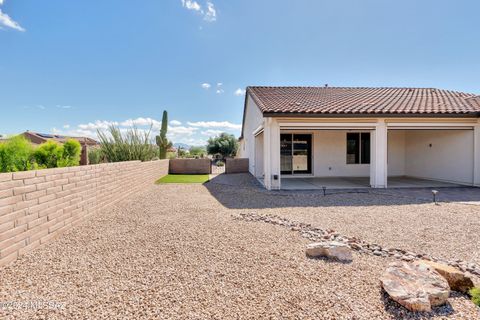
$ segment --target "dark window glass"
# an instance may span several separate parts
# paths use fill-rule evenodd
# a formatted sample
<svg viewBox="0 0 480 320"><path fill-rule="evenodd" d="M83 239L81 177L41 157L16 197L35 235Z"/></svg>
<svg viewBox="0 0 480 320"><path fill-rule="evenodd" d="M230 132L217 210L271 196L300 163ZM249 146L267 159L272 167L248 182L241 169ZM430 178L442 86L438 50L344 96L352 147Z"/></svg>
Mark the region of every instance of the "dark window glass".
<svg viewBox="0 0 480 320"><path fill-rule="evenodd" d="M358 164L360 159L360 146L359 148L360 140L360 134L358 133L347 133L347 156L346 163L349 164Z"/></svg>
<svg viewBox="0 0 480 320"><path fill-rule="evenodd" d="M370 164L370 133L361 133L361 163L364 164Z"/></svg>

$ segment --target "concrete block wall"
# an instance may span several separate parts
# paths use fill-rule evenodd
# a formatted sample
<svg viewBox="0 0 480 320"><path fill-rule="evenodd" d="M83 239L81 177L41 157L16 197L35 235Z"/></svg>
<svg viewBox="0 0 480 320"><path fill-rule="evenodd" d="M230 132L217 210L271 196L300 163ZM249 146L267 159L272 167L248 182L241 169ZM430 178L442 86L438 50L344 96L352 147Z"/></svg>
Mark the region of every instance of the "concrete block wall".
<svg viewBox="0 0 480 320"><path fill-rule="evenodd" d="M168 173L169 160L158 160L160 161L144 162L137 161L41 170L11 173L0 173L0 266L10 263L25 253L34 249L43 244L52 240L68 229L83 221L93 214L131 194L139 191L145 186L153 184L155 180Z"/></svg>
<svg viewBox="0 0 480 320"><path fill-rule="evenodd" d="M174 174L211 174L211 159L170 159L170 166L169 173Z"/></svg>
<svg viewBox="0 0 480 320"><path fill-rule="evenodd" d="M229 174L232 173L248 173L249 171L249 159L247 158L228 158L226 159L225 168L225 173Z"/></svg>

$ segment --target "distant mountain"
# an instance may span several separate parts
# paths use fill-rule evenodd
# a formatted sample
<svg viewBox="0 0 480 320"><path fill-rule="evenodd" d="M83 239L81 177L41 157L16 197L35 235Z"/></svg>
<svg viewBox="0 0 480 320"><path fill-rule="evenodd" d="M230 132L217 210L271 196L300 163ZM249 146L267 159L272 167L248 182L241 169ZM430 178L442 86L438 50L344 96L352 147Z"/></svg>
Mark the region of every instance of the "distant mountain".
<svg viewBox="0 0 480 320"><path fill-rule="evenodd" d="M173 146L178 149L179 148L186 150L189 150L191 146L183 143L174 143L174 145Z"/></svg>

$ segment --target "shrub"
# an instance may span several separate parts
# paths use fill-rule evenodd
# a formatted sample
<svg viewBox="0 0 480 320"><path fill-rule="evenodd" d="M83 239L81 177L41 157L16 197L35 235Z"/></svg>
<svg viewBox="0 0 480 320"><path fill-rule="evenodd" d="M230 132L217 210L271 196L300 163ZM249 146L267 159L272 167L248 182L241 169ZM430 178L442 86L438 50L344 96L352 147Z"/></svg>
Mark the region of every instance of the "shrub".
<svg viewBox="0 0 480 320"><path fill-rule="evenodd" d="M218 167L222 167L226 164L222 161L217 161L216 164Z"/></svg>
<svg viewBox="0 0 480 320"><path fill-rule="evenodd" d="M65 167L78 166L80 162L81 149L81 145L78 141L73 139L68 139L61 147L61 156L57 163L57 167Z"/></svg>
<svg viewBox="0 0 480 320"><path fill-rule="evenodd" d="M47 141L39 146L35 151L34 154L35 159L40 168L53 168L57 167L57 162L61 157L63 153L61 146L57 143L53 141Z"/></svg>
<svg viewBox="0 0 480 320"><path fill-rule="evenodd" d="M149 161L158 158L158 147L152 144L150 137L151 130L144 132L139 131L136 127L129 129L124 135L117 126L111 126L108 131L109 135L99 129L98 134L100 141L101 151L108 162L116 162L137 160L144 161Z"/></svg>
<svg viewBox="0 0 480 320"><path fill-rule="evenodd" d="M472 301L478 306L480 307L480 287L476 287L478 288L472 288L469 293L472 297Z"/></svg>
<svg viewBox="0 0 480 320"><path fill-rule="evenodd" d="M89 164L98 164L102 162L102 154L101 149L97 148L91 148L93 149L89 149L88 154Z"/></svg>
<svg viewBox="0 0 480 320"><path fill-rule="evenodd" d="M22 135L18 135L9 139L9 140L3 143L0 143L0 172L11 172L31 170L36 168L36 164L34 163L33 152L33 147L29 141Z"/></svg>

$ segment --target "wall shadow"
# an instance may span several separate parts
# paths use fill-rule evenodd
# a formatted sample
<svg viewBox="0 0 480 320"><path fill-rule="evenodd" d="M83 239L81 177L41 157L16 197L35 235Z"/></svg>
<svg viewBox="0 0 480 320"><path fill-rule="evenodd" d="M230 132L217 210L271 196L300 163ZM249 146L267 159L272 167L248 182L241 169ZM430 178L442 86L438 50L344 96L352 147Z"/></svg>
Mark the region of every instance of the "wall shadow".
<svg viewBox="0 0 480 320"><path fill-rule="evenodd" d="M252 209L298 207L324 207L389 206L432 203L432 193L430 188L386 189L348 189L326 190L325 197L322 190L278 191L268 191L250 174L243 173L239 174L221 174L214 177L204 185L213 197L226 207L232 209ZM480 188L465 187L457 188L435 188L440 192L437 196L440 206L442 201L475 202L480 202Z"/></svg>

